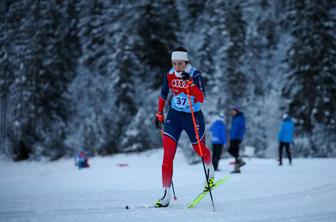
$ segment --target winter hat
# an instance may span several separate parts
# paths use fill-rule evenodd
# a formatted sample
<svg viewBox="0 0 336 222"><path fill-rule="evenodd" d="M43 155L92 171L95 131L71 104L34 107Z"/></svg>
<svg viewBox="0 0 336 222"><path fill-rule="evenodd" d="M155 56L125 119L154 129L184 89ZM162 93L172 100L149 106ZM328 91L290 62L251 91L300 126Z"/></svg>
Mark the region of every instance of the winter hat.
<svg viewBox="0 0 336 222"><path fill-rule="evenodd" d="M236 112L240 112L240 106L238 105L234 105L233 107L232 105L232 110L235 110Z"/></svg>
<svg viewBox="0 0 336 222"><path fill-rule="evenodd" d="M289 116L286 112L284 115L283 113L283 120L287 119Z"/></svg>
<svg viewBox="0 0 336 222"><path fill-rule="evenodd" d="M186 49L182 47L179 47L175 49L172 52L171 59L172 61L177 60L189 61L188 58L188 53Z"/></svg>

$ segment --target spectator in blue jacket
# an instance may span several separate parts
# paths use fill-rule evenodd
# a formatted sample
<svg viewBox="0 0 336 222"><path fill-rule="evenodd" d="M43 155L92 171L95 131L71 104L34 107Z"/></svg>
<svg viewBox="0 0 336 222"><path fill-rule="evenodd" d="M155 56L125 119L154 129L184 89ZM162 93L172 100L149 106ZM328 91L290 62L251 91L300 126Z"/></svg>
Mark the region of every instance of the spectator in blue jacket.
<svg viewBox="0 0 336 222"><path fill-rule="evenodd" d="M90 166L88 162L88 158L84 150L81 150L77 155L75 158L75 164L78 168L79 169L90 167Z"/></svg>
<svg viewBox="0 0 336 222"><path fill-rule="evenodd" d="M226 128L223 120L224 116L224 114L223 113L219 113L218 117L215 119L210 128L211 133L212 137L213 155L212 160L214 168L215 171L219 171L218 166L219 160L220 160L223 147L224 144L226 144Z"/></svg>
<svg viewBox="0 0 336 222"><path fill-rule="evenodd" d="M283 117L283 121L278 135L279 147L279 164L281 167L282 163L282 158L283 148L285 147L287 155L289 162L290 166L292 163L292 161L290 149L290 145L293 141L294 131L294 125L292 121L290 116L288 114L284 114Z"/></svg>
<svg viewBox="0 0 336 222"><path fill-rule="evenodd" d="M244 115L241 111L239 106L234 106L232 109L231 114L233 118L232 119L231 127L230 132L230 146L228 151L235 159L235 163L234 170L230 173L240 173L240 168L244 165L246 164L239 155L239 146L242 141L244 137L245 131L245 119Z"/></svg>

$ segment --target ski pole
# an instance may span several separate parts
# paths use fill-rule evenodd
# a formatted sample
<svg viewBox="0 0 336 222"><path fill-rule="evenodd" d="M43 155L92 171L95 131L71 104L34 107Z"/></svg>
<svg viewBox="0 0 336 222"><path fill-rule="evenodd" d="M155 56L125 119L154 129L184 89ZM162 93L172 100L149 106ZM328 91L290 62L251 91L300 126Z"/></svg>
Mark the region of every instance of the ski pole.
<svg viewBox="0 0 336 222"><path fill-rule="evenodd" d="M200 141L199 134L196 124L196 121L193 108L192 103L190 96L189 84L186 88L187 92L188 100L192 117L193 124L196 136L197 141L200 154L201 155L202 163L208 187L210 196L212 203L214 213L215 211L215 207L213 198L212 193L210 187L209 180L209 176L206 171L203 155L202 148L201 150L201 145Z"/></svg>
<svg viewBox="0 0 336 222"><path fill-rule="evenodd" d="M174 200L177 200L176 193L175 195L175 190L173 182L173 179L171 179L172 190L173 192ZM161 127L160 134L161 132L162 142L163 140L163 130Z"/></svg>
<svg viewBox="0 0 336 222"><path fill-rule="evenodd" d="M174 195L174 200L178 200L177 199L175 192L173 181L172 179L171 183L172 185L173 197Z"/></svg>

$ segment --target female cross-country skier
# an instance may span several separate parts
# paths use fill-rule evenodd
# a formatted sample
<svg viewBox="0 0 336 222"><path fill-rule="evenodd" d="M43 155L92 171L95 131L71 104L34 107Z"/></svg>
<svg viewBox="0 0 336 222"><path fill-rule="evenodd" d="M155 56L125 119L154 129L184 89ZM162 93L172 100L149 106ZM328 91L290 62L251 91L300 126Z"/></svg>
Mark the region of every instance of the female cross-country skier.
<svg viewBox="0 0 336 222"><path fill-rule="evenodd" d="M155 204L156 207L167 207L169 204L171 196L171 189L173 170L173 162L177 146L182 130L185 130L192 144L193 148L200 157L202 153L209 180L210 188L214 183L214 170L212 164L211 155L209 150L205 144L205 126L203 114L201 110L201 103L203 103L205 98L203 80L200 72L189 64L187 49L180 47L173 50L171 57L173 67L171 68L169 72L163 75L163 80L161 92L158 103L158 111L156 112L155 123L157 128L161 128L164 121L163 136L163 148L164 150L162 166L162 183L164 191L162 196ZM194 112L200 140L200 151L197 141L187 94L187 87L189 87L190 96ZM163 111L169 91L173 94L169 111L165 123ZM205 188L207 190L207 182Z"/></svg>

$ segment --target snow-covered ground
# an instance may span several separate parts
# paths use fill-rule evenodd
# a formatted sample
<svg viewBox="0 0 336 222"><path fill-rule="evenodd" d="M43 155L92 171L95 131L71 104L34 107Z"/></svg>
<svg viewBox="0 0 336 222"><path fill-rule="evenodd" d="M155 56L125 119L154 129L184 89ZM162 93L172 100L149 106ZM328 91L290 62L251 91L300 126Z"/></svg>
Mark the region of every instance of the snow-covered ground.
<svg viewBox="0 0 336 222"><path fill-rule="evenodd" d="M213 212L209 196L205 198L193 209L186 209L186 205L199 193L203 186L204 176L201 164L193 165L187 165L181 152L177 153L175 162L174 183L178 199L171 202L171 207L159 209L143 207L153 204L161 194L161 149L139 154L119 155L111 157L96 157L90 160L92 167L88 169L78 170L73 164L73 160L69 159L52 162L28 162L14 163L1 160L0 167L0 222L21 221L41 221L45 222L66 221L94 221L113 222L134 221L143 222L151 221L156 222L169 221L178 222L217 221L278 222L289 221L311 222L324 221L336 222L336 159L294 159L293 166L288 166L286 158L284 166L278 167L274 159L255 159L247 160L247 165L242 168L243 173L239 175L230 175L231 167L229 163L232 159L222 159L220 163L221 171L216 174L217 179L229 175L228 181L213 191L216 212ZM131 209L124 209L127 204Z"/></svg>

